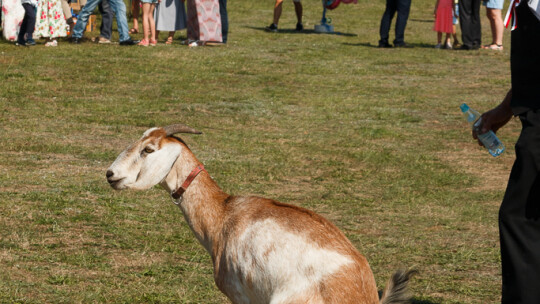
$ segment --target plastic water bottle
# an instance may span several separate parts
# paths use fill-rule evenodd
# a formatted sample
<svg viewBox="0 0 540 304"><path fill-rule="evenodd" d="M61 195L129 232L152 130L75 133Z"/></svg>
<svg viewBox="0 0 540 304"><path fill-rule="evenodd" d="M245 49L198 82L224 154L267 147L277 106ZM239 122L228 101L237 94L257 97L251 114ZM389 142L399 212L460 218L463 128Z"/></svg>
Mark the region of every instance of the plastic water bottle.
<svg viewBox="0 0 540 304"><path fill-rule="evenodd" d="M461 111L465 115L466 119L472 126L473 130L475 130L480 141L487 149L492 156L496 157L505 151L505 147L492 130L489 130L488 132L481 134L480 133L482 122L480 113L470 108L467 104L463 103L460 107Z"/></svg>

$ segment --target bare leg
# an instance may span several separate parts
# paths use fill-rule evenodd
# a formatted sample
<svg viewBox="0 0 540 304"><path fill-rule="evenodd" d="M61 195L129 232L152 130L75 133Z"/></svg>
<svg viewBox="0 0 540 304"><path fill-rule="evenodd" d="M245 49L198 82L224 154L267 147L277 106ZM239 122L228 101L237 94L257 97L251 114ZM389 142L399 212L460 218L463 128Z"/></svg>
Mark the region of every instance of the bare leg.
<svg viewBox="0 0 540 304"><path fill-rule="evenodd" d="M150 3L143 3L142 6L142 12L143 10L142 18L143 30L144 36L144 40L149 41L150 31L151 31L150 26L149 18L151 5Z"/></svg>
<svg viewBox="0 0 540 304"><path fill-rule="evenodd" d="M442 40L442 32L437 32L437 44L441 44Z"/></svg>
<svg viewBox="0 0 540 304"><path fill-rule="evenodd" d="M283 0L276 0L275 6L274 8L273 23L276 25L278 25L279 20L282 13L282 6Z"/></svg>
<svg viewBox="0 0 540 304"><path fill-rule="evenodd" d="M139 32L139 25L138 21L140 9L140 0L132 0L132 7L133 25L133 29L138 32Z"/></svg>
<svg viewBox="0 0 540 304"><path fill-rule="evenodd" d="M495 9L487 8L486 10L486 14L490 22L491 29L492 33L492 43L499 45L502 45L503 41L503 28L504 28L500 9Z"/></svg>
<svg viewBox="0 0 540 304"><path fill-rule="evenodd" d="M148 17L149 26L150 32L151 41L155 41L156 39L156 29L155 25L154 12L156 5L155 3L151 3L149 8Z"/></svg>

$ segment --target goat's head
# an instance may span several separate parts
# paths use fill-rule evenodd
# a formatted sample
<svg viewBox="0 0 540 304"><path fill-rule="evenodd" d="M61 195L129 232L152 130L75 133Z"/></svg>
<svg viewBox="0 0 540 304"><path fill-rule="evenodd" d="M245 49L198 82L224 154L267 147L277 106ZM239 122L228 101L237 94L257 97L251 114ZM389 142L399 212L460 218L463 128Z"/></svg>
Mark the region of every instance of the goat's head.
<svg viewBox="0 0 540 304"><path fill-rule="evenodd" d="M117 190L126 189L147 189L159 183L167 176L175 162L187 146L179 139L171 135L181 133L201 134L201 132L181 124L176 124L162 128L152 128L146 131L140 139L131 145L122 152L108 169L106 173L107 180L112 187Z"/></svg>

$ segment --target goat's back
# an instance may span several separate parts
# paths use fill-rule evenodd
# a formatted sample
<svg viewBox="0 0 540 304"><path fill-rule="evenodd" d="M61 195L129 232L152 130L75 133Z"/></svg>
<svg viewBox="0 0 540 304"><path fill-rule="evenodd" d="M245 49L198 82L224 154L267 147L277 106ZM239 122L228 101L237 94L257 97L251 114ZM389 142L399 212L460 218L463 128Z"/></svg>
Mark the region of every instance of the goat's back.
<svg viewBox="0 0 540 304"><path fill-rule="evenodd" d="M224 241L215 258L215 268L216 282L220 289L236 303L379 303L374 277L367 261L355 248L338 228L320 215L306 209L256 197L235 197L228 200L223 236Z"/></svg>

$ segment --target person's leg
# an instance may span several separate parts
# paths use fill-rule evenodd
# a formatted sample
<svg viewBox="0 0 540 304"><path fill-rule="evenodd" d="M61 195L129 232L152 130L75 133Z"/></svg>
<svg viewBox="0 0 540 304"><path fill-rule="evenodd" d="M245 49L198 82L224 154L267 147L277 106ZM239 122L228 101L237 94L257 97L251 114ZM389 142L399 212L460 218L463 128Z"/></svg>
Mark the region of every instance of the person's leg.
<svg viewBox="0 0 540 304"><path fill-rule="evenodd" d="M119 41L121 42L130 40L128 24L126 14L126 8L125 4L123 0L109 0L109 3L116 17L119 35ZM89 0L89 2L91 1L93 0Z"/></svg>
<svg viewBox="0 0 540 304"><path fill-rule="evenodd" d="M537 110L528 112L520 116L523 127L515 149L516 159L512 169L504 198L499 211L499 220L502 274L502 304L520 304L537 303L540 298L540 290L538 286L540 279L540 213L540 144L537 137L540 132L540 114Z"/></svg>
<svg viewBox="0 0 540 304"><path fill-rule="evenodd" d="M112 39L111 38L112 32L113 17L113 13L111 7L109 3L109 0L102 0L98 7L100 12L102 16L102 20L100 28L100 37L102 37L108 40Z"/></svg>
<svg viewBox="0 0 540 304"><path fill-rule="evenodd" d="M282 8L283 0L276 0L274 9L273 18L273 24L278 25L279 20L282 13Z"/></svg>
<svg viewBox="0 0 540 304"><path fill-rule="evenodd" d="M502 45L503 41L503 32L504 28L502 18L501 11L500 9L490 8L486 8L486 14L490 22L491 29L492 33L492 43L499 45Z"/></svg>
<svg viewBox="0 0 540 304"><path fill-rule="evenodd" d="M442 42L442 32L437 32L437 43L439 46Z"/></svg>
<svg viewBox="0 0 540 304"><path fill-rule="evenodd" d="M473 48L477 48L481 47L481 21L480 16L481 0L473 0L472 2L471 29Z"/></svg>
<svg viewBox="0 0 540 304"><path fill-rule="evenodd" d="M150 4L151 3L144 3L143 1L142 6L142 18L143 34L143 38L145 41L149 41L150 30L149 26L150 26L149 22Z"/></svg>
<svg viewBox="0 0 540 304"><path fill-rule="evenodd" d="M299 0L293 0L294 5L295 9L295 13L297 18L297 23L302 24L303 11L303 7L301 1Z"/></svg>
<svg viewBox="0 0 540 304"><path fill-rule="evenodd" d="M101 0L89 0L79 13L79 17L73 29L72 37L77 38L82 38L84 30L85 30L88 20L89 17L92 13Z"/></svg>
<svg viewBox="0 0 540 304"><path fill-rule="evenodd" d="M131 4L131 9L133 20L133 32L139 32L139 24L138 20L140 13L140 0L132 0Z"/></svg>
<svg viewBox="0 0 540 304"><path fill-rule="evenodd" d="M472 12L472 0L459 0L459 19L461 27L463 48L472 49L473 45L473 40L471 24Z"/></svg>
<svg viewBox="0 0 540 304"><path fill-rule="evenodd" d="M229 26L227 8L227 0L219 0L220 11L222 30L222 41L223 43L227 43L228 37L228 32ZM173 34L174 36L174 32L172 32Z"/></svg>
<svg viewBox="0 0 540 304"><path fill-rule="evenodd" d="M26 42L25 36L27 35L27 31L29 27L28 23L30 18L29 13L28 15L30 8L28 7L33 7L29 4L25 3L21 5L24 8L25 12L19 31L18 35L17 40L18 43L24 45Z"/></svg>
<svg viewBox="0 0 540 304"><path fill-rule="evenodd" d="M395 46L399 46L405 44L404 38L404 34L408 19L411 5L411 0L397 0L397 16L395 28L395 39L393 43Z"/></svg>
<svg viewBox="0 0 540 304"><path fill-rule="evenodd" d="M156 28L155 25L154 12L156 5L156 3L150 3L149 8L148 18L149 26L150 42L154 42L156 41L156 37L155 32Z"/></svg>
<svg viewBox="0 0 540 304"><path fill-rule="evenodd" d="M380 29L380 35L379 46L386 45L388 45L391 22L397 9L397 1L395 0L386 0L386 7L381 20Z"/></svg>

